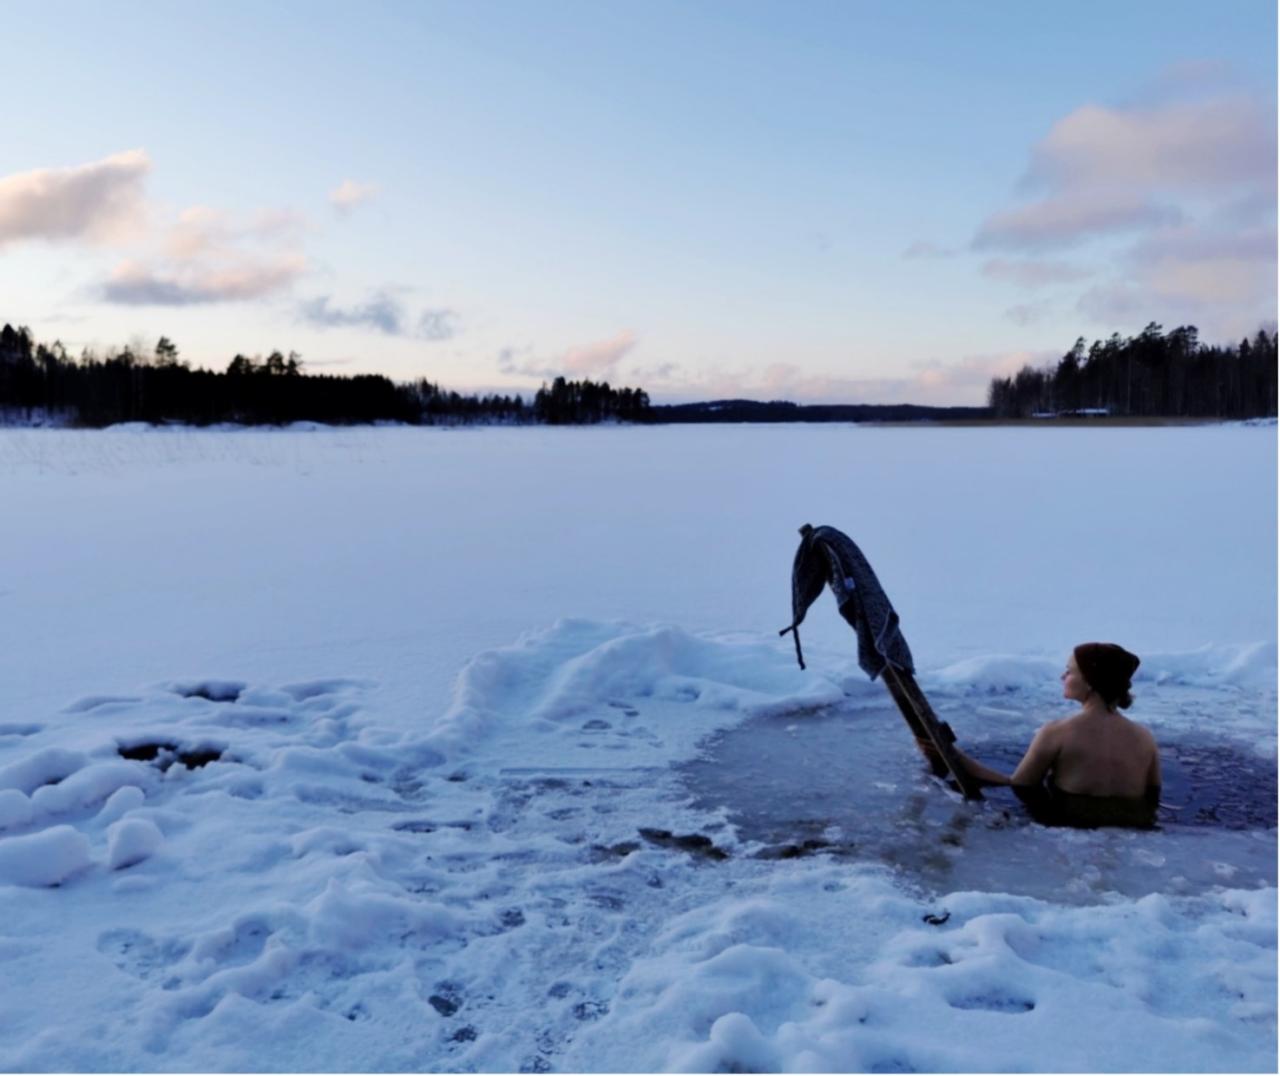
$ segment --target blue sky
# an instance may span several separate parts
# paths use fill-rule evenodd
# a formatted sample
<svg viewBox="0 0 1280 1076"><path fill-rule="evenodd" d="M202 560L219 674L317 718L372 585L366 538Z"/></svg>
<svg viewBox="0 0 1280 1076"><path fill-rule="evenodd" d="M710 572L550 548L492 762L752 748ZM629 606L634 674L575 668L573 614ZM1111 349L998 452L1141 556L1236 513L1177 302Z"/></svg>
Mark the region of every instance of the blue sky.
<svg viewBox="0 0 1280 1076"><path fill-rule="evenodd" d="M1019 2L472 2L402 3L7 4L7 85L24 87L0 148L0 320L29 325L38 339L103 350L170 335L190 362L222 369L234 354L296 349L309 370L427 378L457 389L528 391L556 373L645 386L657 400L737 396L861 402L982 403L990 376L1057 357L1075 341L1191 322L1216 343L1276 322L1276 20L1274 4L1251 0L1050 4Z"/></svg>

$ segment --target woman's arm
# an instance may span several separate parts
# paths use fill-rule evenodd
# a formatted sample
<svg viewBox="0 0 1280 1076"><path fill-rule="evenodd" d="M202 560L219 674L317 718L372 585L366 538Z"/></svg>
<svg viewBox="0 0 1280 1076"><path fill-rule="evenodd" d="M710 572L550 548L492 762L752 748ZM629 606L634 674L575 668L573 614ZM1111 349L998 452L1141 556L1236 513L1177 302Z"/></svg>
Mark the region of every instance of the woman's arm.
<svg viewBox="0 0 1280 1076"><path fill-rule="evenodd" d="M977 761L953 746L953 750L966 769L976 780L985 785L1007 786L1011 784L1011 778Z"/></svg>
<svg viewBox="0 0 1280 1076"><path fill-rule="evenodd" d="M953 746L954 751L971 775L983 784L1005 786L1034 786L1040 784L1057 757L1059 747L1054 729L1055 722L1049 722L1037 732L1025 755L1012 775L1008 776L979 762Z"/></svg>

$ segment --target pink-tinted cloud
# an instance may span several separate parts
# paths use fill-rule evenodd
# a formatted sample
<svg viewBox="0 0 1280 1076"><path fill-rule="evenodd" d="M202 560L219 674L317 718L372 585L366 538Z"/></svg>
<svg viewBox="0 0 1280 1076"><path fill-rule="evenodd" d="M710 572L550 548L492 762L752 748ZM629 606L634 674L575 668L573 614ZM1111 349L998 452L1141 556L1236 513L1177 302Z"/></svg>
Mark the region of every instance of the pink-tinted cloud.
<svg viewBox="0 0 1280 1076"><path fill-rule="evenodd" d="M547 360L538 357L532 345L504 347L499 353L497 364L502 374L547 379L562 376L571 379L605 380L617 376L617 368L622 359L628 355L639 341L636 334L629 330L623 330L614 337L569 349L556 359Z"/></svg>
<svg viewBox="0 0 1280 1076"><path fill-rule="evenodd" d="M1077 282L1092 276L1092 271L1069 263L1038 260L991 259L983 265L981 271L985 277L1014 284L1021 287L1031 289L1057 284Z"/></svg>
<svg viewBox="0 0 1280 1076"><path fill-rule="evenodd" d="M1047 137L1034 149L1025 183L1055 189L1125 189L1217 192L1234 188L1274 187L1276 155L1274 119L1260 103L1248 97L1237 95L1133 108L1082 107L1055 124Z"/></svg>
<svg viewBox="0 0 1280 1076"><path fill-rule="evenodd" d="M369 201L378 193L380 188L375 184L355 181L351 179L345 179L339 186L330 192L329 197L330 203L337 212L345 214L349 213L357 207Z"/></svg>
<svg viewBox="0 0 1280 1076"><path fill-rule="evenodd" d="M1177 223L1202 203L1274 201L1276 185L1276 142L1273 110L1256 99L1238 94L1120 108L1086 105L1065 116L1034 149L1021 187L1028 192L1042 192L1037 200L997 212L981 224L974 241L976 247L1037 250L1066 247L1094 237L1152 229Z"/></svg>
<svg viewBox="0 0 1280 1076"><path fill-rule="evenodd" d="M246 220L237 220L227 213L208 206L198 205L182 211L163 239L163 248L169 257L180 260L189 260L234 254L237 248L244 243L264 243L272 245L296 245L307 226L306 219L294 211L282 209L261 210Z"/></svg>
<svg viewBox="0 0 1280 1076"><path fill-rule="evenodd" d="M1054 251L1109 239L1105 260L1076 301L1076 311L1108 331L1151 321L1198 324L1206 340L1276 318L1276 143L1274 105L1270 100L1215 88L1216 71L1210 66L1199 65L1165 73L1150 100L1124 107L1084 106L1061 119L1034 149L1021 188L1032 200L1007 207L981 222L973 247L1027 253ZM1052 262L993 259L982 270L988 277L1026 286L1060 282L1033 266ZM1030 324L1037 316L1031 304L1007 311L1014 320Z"/></svg>
<svg viewBox="0 0 1280 1076"><path fill-rule="evenodd" d="M140 233L145 221L144 181L152 166L148 155L140 149L112 155L99 161L74 167L39 169L0 178L0 246L22 240L85 240L93 242L118 243L132 240Z"/></svg>
<svg viewBox="0 0 1280 1076"><path fill-rule="evenodd" d="M637 340L635 333L625 329L614 337L574 348L566 352L561 363L564 373L571 377L594 377L611 375L621 360L635 347Z"/></svg>
<svg viewBox="0 0 1280 1076"><path fill-rule="evenodd" d="M1096 237L1144 230L1165 224L1175 224L1182 219L1182 212L1175 206L1158 203L1142 195L1124 191L1093 189L1066 193L994 214L984 221L974 241L974 247L981 249L996 248L1029 251L1040 251L1066 248Z"/></svg>
<svg viewBox="0 0 1280 1076"><path fill-rule="evenodd" d="M242 259L236 264L211 267L197 265L171 266L154 269L136 261L126 261L115 268L102 289L102 296L109 302L125 305L185 306L261 299L287 289L306 269L306 260L298 255L285 255L276 258L260 260Z"/></svg>

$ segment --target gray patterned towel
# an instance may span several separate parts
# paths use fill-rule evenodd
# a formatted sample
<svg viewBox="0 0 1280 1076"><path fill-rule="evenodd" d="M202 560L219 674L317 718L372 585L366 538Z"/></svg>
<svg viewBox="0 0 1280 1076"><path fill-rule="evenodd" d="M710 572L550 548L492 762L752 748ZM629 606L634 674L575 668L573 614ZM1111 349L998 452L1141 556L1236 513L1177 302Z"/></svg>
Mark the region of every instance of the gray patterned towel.
<svg viewBox="0 0 1280 1076"><path fill-rule="evenodd" d="M804 667L798 631L808 609L820 594L824 585L830 585L841 615L858 633L858 664L874 680L888 664L913 674L914 666L910 650L899 628L899 619L869 563L853 541L840 531L828 526L812 527L806 523L801 529L802 539L793 563L792 584L793 623L779 633L793 632L798 662Z"/></svg>

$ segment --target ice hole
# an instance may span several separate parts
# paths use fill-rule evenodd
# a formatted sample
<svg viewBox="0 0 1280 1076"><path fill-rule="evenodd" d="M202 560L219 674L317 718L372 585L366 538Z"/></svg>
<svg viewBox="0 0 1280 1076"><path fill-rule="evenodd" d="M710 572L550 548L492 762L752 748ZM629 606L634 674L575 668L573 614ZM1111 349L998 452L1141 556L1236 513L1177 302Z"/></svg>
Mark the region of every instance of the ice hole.
<svg viewBox="0 0 1280 1076"><path fill-rule="evenodd" d="M151 763L163 772L168 770L176 761L189 769L200 768L212 762L221 760L224 754L223 749L210 745L201 745L185 747L171 742L145 742L127 745L123 744L118 747L118 754L123 758Z"/></svg>
<svg viewBox="0 0 1280 1076"><path fill-rule="evenodd" d="M777 859L817 853L885 864L907 884L938 892L979 888L1088 904L1110 891L1136 897L1153 892L1194 893L1225 884L1243 888L1276 884L1276 763L1233 741L1202 738L1160 739L1164 786L1159 823L1155 830L1052 828L1033 823L1022 803L1008 789L990 789L983 802L965 802L930 777L896 708L835 708L824 713L757 718L707 739L699 756L677 768L697 807L725 811L741 840L758 844L757 855ZM999 728L999 738L960 744L975 757L1008 773L1017 763L1035 726ZM960 731L962 719L942 712Z"/></svg>

